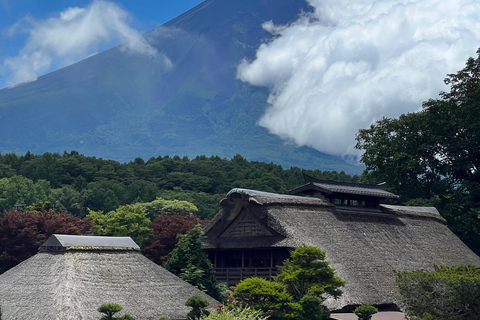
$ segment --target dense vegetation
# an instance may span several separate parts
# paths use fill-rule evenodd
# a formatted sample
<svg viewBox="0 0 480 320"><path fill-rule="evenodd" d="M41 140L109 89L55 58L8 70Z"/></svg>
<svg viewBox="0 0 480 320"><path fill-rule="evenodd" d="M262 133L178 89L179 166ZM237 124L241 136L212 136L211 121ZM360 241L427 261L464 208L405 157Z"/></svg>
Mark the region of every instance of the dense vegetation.
<svg viewBox="0 0 480 320"><path fill-rule="evenodd" d="M328 296L338 298L343 292L339 289L346 283L335 274L335 269L329 266L329 262L325 261L325 252L315 247L304 245L293 250L290 256L279 269L280 273L271 281L256 277L248 278L240 282L234 290L229 301L230 307L250 307L259 311L264 315L268 315L271 320L297 319L302 320L321 320L330 318L330 311L322 305L322 299Z"/></svg>
<svg viewBox="0 0 480 320"><path fill-rule="evenodd" d="M471 265L464 266L436 266L434 271L428 272L421 270L397 273L396 280L405 303L407 313L415 319L422 320L440 320L447 319L452 320L473 319L477 319L480 312L480 267Z"/></svg>
<svg viewBox="0 0 480 320"><path fill-rule="evenodd" d="M439 99L431 99L424 103L422 111L403 115L395 119L386 118L375 123L368 129L360 130L357 139L357 148L365 151L361 159L367 170L363 177L371 182L385 182L397 194L401 196L403 203L413 205L434 205L447 220L450 228L472 249L480 254L480 78L480 48L477 58L469 58L464 69L455 74L448 74L445 83L450 86L450 92L442 92Z"/></svg>
<svg viewBox="0 0 480 320"><path fill-rule="evenodd" d="M158 197L169 200L175 199L189 201L198 207L198 216L203 219L212 217L219 211L219 202L231 188L238 187L283 193L303 183L302 172L321 178L345 181L357 181L359 176L350 176L343 172L312 170L305 170L295 167L285 170L279 165L256 162L250 162L238 154L230 160L224 158L199 156L194 159L164 156L153 157L145 161L140 158L122 164L116 161L84 156L75 151L61 155L57 153L46 153L42 155L35 155L29 152L24 155L8 154L0 154L0 212L11 209L16 204L30 205L37 201L50 201L56 210L81 217L88 215L87 208L96 211L110 212L122 205L152 201Z"/></svg>

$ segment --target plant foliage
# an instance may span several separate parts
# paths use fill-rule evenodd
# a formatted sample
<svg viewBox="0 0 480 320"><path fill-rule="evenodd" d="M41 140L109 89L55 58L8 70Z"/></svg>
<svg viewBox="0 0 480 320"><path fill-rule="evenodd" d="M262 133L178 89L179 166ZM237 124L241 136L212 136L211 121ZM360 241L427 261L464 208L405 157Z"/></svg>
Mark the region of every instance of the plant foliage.
<svg viewBox="0 0 480 320"><path fill-rule="evenodd" d="M220 294L216 283L214 267L207 256L203 251L203 228L198 224L192 229L180 238L176 248L175 248L170 257L164 264L164 268L177 275L191 284L204 291L208 294L216 299L220 297Z"/></svg>
<svg viewBox="0 0 480 320"><path fill-rule="evenodd" d="M412 316L435 320L444 319L454 320L471 319L476 319L480 313L480 267L469 265L463 266L435 266L435 271L430 272L422 271L406 271L397 273L396 280L398 285L409 315Z"/></svg>
<svg viewBox="0 0 480 320"><path fill-rule="evenodd" d="M205 298L197 294L195 294L187 299L185 305L190 307L193 309L187 314L187 318L190 319L194 320L199 318L204 315L208 316L210 312L209 311L205 309L209 304L208 300Z"/></svg>
<svg viewBox="0 0 480 320"><path fill-rule="evenodd" d="M355 315L357 315L358 319L359 320L370 320L374 314L378 312L378 309L375 307L369 304L362 304L354 310Z"/></svg>

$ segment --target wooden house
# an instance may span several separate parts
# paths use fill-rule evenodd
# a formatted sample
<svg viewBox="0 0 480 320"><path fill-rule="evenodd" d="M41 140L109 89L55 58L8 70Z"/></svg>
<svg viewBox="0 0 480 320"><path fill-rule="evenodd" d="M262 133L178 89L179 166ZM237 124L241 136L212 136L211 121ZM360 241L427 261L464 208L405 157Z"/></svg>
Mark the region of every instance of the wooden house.
<svg viewBox="0 0 480 320"><path fill-rule="evenodd" d="M480 266L480 258L461 242L448 228L445 221L434 207L414 207L380 204L379 198L385 197L396 198L396 196L381 189L370 190L365 186L343 185L339 187L319 185L310 185L310 192L305 185L292 191L298 194L317 191L324 194L320 198L270 193L245 189L232 189L221 203L222 209L205 229L205 248L215 266L218 280L233 285L246 277L255 276L269 278L277 272L276 266L289 256L289 251L304 244L318 247L326 252L326 258L342 279L346 281L342 296L338 300L328 299L325 304L332 310L347 310L353 306L365 303L397 309L400 304L400 298L395 281L395 271L423 269L432 271L434 264L445 265L476 264ZM335 205L335 199L342 199L342 204Z"/></svg>

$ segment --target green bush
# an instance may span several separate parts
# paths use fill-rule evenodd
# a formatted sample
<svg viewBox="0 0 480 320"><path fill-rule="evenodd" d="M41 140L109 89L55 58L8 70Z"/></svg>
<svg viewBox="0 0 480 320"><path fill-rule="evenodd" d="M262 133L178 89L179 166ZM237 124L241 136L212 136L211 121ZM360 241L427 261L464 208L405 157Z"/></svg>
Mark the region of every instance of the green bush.
<svg viewBox="0 0 480 320"><path fill-rule="evenodd" d="M284 262L283 265L278 267L280 274L275 277L275 281L285 284L289 293L298 301L304 296L310 293L319 296L327 294L336 298L340 296L342 292L339 288L346 283L335 274L335 269L329 266L329 262L325 261L325 252L316 247L303 245L297 248L291 253L291 257Z"/></svg>
<svg viewBox="0 0 480 320"><path fill-rule="evenodd" d="M107 318L112 318L114 315L115 314L123 309L121 306L115 303L105 303L107 304L102 304L97 310L97 311L105 314Z"/></svg>
<svg viewBox="0 0 480 320"><path fill-rule="evenodd" d="M422 271L423 270L399 272L396 275L396 281L405 304L407 313L410 317L420 317L423 319L447 319L451 320L476 319L480 313L480 276L480 267L469 265L462 266L435 266L435 271L430 272Z"/></svg>
<svg viewBox="0 0 480 320"><path fill-rule="evenodd" d="M212 312L207 316L202 316L199 320L265 320L269 318L268 316L263 316L261 312L247 307L248 308L236 308L229 310L225 308L217 312Z"/></svg>
<svg viewBox="0 0 480 320"><path fill-rule="evenodd" d="M102 304L97 310L97 311L105 314L106 315L101 318L101 320L112 320L116 319L125 320L134 320L134 319L131 315L127 314L126 314L121 317L114 317L114 315L123 309L121 306L115 303L105 303L107 304Z"/></svg>
<svg viewBox="0 0 480 320"><path fill-rule="evenodd" d="M192 310L187 314L187 318L190 319L195 319L199 318L203 315L209 315L209 311L204 309L209 305L209 301L205 298L197 294L194 295L190 297L189 297L185 304L187 306L192 307Z"/></svg>
<svg viewBox="0 0 480 320"><path fill-rule="evenodd" d="M280 283L269 281L261 278L254 277L248 278L240 282L235 289L232 295L240 306L244 307L248 306L263 313L263 315L269 315L271 319L296 319L301 310L301 306L293 301L293 297L288 293L285 285Z"/></svg>
<svg viewBox="0 0 480 320"><path fill-rule="evenodd" d="M362 304L361 306L357 307L354 311L358 318L358 320L370 320L372 317L372 315L378 312L378 309L375 307L369 304Z"/></svg>
<svg viewBox="0 0 480 320"><path fill-rule="evenodd" d="M158 319L160 320L171 320L171 319L165 316L163 316Z"/></svg>
<svg viewBox="0 0 480 320"><path fill-rule="evenodd" d="M330 311L326 307L322 305L322 299L319 297L312 294L306 294L299 302L302 308L302 311L299 320L322 320L330 318Z"/></svg>

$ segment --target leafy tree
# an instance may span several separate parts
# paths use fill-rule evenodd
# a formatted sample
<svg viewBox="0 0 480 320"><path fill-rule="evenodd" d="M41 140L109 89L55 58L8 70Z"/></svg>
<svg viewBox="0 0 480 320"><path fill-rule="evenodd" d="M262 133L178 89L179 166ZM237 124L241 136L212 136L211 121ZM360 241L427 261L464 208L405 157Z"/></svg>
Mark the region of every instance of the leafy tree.
<svg viewBox="0 0 480 320"><path fill-rule="evenodd" d="M329 310L322 305L322 296L327 294L336 298L342 293L339 288L346 283L335 275L335 271L325 260L325 253L318 248L305 245L296 249L291 253L291 257L284 262L282 266L279 266L280 274L274 278L273 282L258 278L248 278L239 283L232 294L234 300L230 303L251 307L257 310L261 310L266 315L270 315L271 319L296 319L305 320L309 319L316 320L328 319L330 315Z"/></svg>
<svg viewBox="0 0 480 320"><path fill-rule="evenodd" d="M366 167L366 176L373 182L385 182L406 201L416 198L430 199L437 197L440 201L440 212L447 219L452 230L473 249L480 253L480 221L478 217L480 211L480 48L476 58L469 58L464 68L455 74L448 74L445 83L450 86L450 92L440 92L440 99L433 99L423 102L423 111L401 115L396 119L384 118L367 129L360 130L357 136L357 148L365 151L361 158Z"/></svg>
<svg viewBox="0 0 480 320"><path fill-rule="evenodd" d="M147 215L151 219L153 219L160 213L172 215L190 215L194 214L198 212L198 208L194 204L187 201L176 200L166 200L162 198L158 197L153 201L147 203L143 203L144 209Z"/></svg>
<svg viewBox="0 0 480 320"><path fill-rule="evenodd" d="M406 307L407 313L411 316L420 317L424 319L438 320L443 319L455 320L468 319L476 319L480 313L480 276L480 267L469 265L463 266L435 266L435 271L427 272L422 270L398 272L396 277L396 281L398 285Z"/></svg>
<svg viewBox="0 0 480 320"><path fill-rule="evenodd" d="M325 261L325 252L315 247L303 245L291 252L290 258L284 261L283 265L278 267L281 274L275 277L275 281L286 285L288 292L298 301L309 293L319 297L325 294L327 294L336 298L340 296L342 292L339 288L346 283L335 275L335 270L329 266L329 262Z"/></svg>
<svg viewBox="0 0 480 320"><path fill-rule="evenodd" d="M95 211L89 210L88 217L92 219L94 226L94 231L95 235L112 236L130 236L142 249L147 243L152 233L152 230L150 226L150 220L147 218L145 213L141 204L120 206L116 211L111 211L106 214L100 211Z"/></svg>
<svg viewBox="0 0 480 320"><path fill-rule="evenodd" d="M205 253L203 251L203 244L202 240L203 236L203 231L201 225L197 224L196 226L180 238L177 246L172 253L169 259L165 262L164 267L171 272L188 281L189 279L191 284L203 290L213 297L217 299L221 296L220 295L216 282L215 275L215 271L212 264Z"/></svg>
<svg viewBox="0 0 480 320"><path fill-rule="evenodd" d="M90 219L86 219L82 220L77 217L71 217L64 214L58 214L51 211L34 212L30 211L23 212L15 211L7 211L0 219L0 274L26 259L36 254L42 243L46 241L49 236L55 233L78 235L92 235L92 224Z"/></svg>
<svg viewBox="0 0 480 320"><path fill-rule="evenodd" d="M190 297L189 297L185 304L185 305L190 307L193 309L187 314L187 318L193 320L200 318L203 315L208 316L210 312L209 311L205 309L209 304L208 300L205 298L197 294L194 295Z"/></svg>
<svg viewBox="0 0 480 320"><path fill-rule="evenodd" d="M35 183L31 180L20 176L13 176L10 178L0 178L0 211L12 209L16 203L21 203L28 206L36 201L46 201L50 190L50 185L48 181L44 180L40 180Z"/></svg>
<svg viewBox="0 0 480 320"><path fill-rule="evenodd" d="M151 222L151 227L153 230L153 235L150 242L143 251L144 255L148 257L151 260L161 265L166 261L169 255L175 248L178 242L178 235L185 234L194 227L194 226L199 223L203 225L207 222L199 220L194 216L172 215L160 214Z"/></svg>
<svg viewBox="0 0 480 320"><path fill-rule="evenodd" d="M378 312L378 309L375 307L369 304L362 304L354 310L355 315L357 315L358 319L359 320L370 320L372 317L372 315Z"/></svg>
<svg viewBox="0 0 480 320"><path fill-rule="evenodd" d="M52 190L48 198L50 202L54 204L54 206L57 210L77 216L81 217L85 216L87 212L83 205L85 201L82 196L82 193L77 190L73 187L69 185L56 189Z"/></svg>
<svg viewBox="0 0 480 320"><path fill-rule="evenodd" d="M269 281L262 278L253 277L242 280L236 287L232 295L236 300L236 305L239 305L243 307L249 307L261 311L263 315L268 315L271 320L279 319L296 319L301 311L301 305L293 302L293 297L289 294L285 285L281 283Z"/></svg>
<svg viewBox="0 0 480 320"><path fill-rule="evenodd" d="M122 310L124 308L119 305L115 303L105 303L107 304L102 304L97 310L98 312L103 313L106 315L101 318L101 320L112 320L116 319L125 320L135 320L132 316L128 314L124 314L123 316L119 317L114 317L114 315Z"/></svg>

